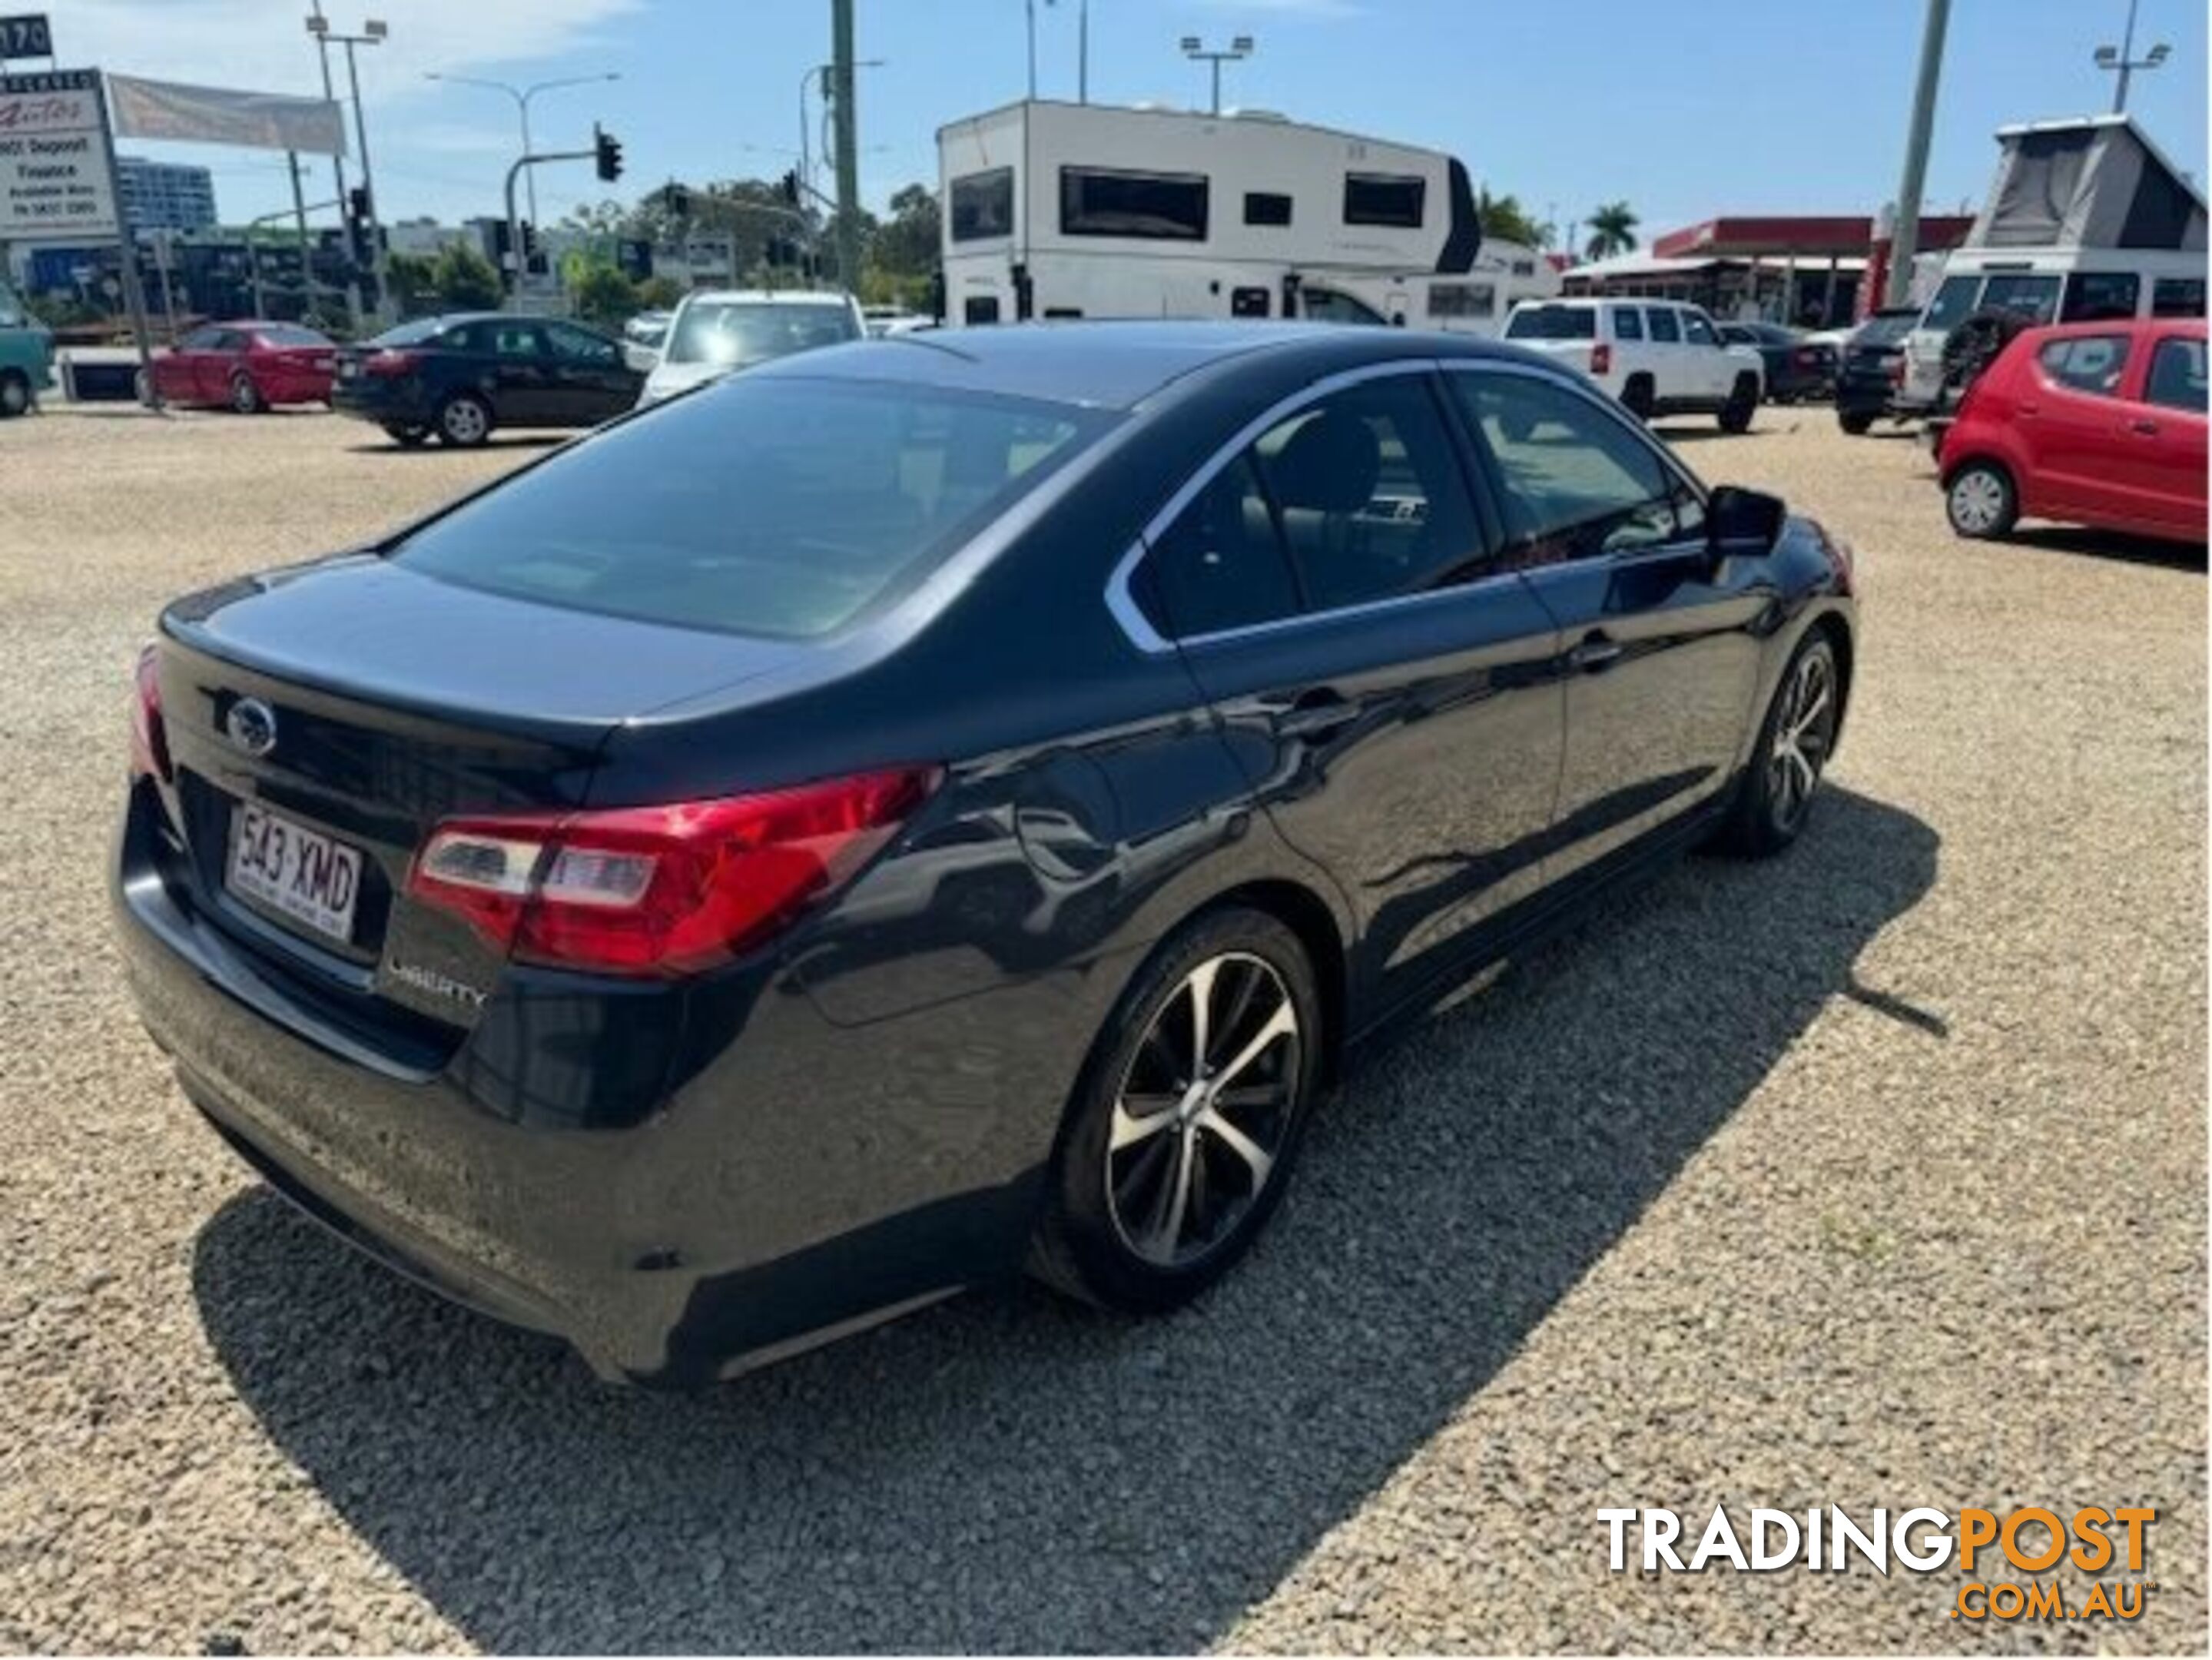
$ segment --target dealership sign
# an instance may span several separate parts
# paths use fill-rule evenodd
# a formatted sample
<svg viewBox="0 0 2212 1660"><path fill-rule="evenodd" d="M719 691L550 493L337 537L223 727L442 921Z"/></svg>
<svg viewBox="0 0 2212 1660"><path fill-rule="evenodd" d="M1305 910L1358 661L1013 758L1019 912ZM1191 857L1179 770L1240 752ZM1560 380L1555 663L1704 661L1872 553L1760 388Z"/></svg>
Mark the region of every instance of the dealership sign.
<svg viewBox="0 0 2212 1660"><path fill-rule="evenodd" d="M0 240L114 240L121 234L96 70L0 75Z"/></svg>

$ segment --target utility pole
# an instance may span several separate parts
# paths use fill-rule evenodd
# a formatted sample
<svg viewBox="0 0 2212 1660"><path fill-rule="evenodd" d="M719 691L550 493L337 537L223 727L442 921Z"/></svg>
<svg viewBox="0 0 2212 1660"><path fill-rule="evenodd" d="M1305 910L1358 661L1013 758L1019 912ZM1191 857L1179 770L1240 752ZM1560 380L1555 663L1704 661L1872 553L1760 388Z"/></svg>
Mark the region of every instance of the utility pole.
<svg viewBox="0 0 2212 1660"><path fill-rule="evenodd" d="M307 29L316 42L325 101L335 102L334 88L327 52L327 22L322 15L321 0L311 0L313 13L307 21ZM348 197L343 155L335 151L331 157L333 173L334 197L342 221ZM356 275L356 281L344 291L350 321L357 332L363 312L365 297Z"/></svg>
<svg viewBox="0 0 2212 1660"><path fill-rule="evenodd" d="M1883 303L1891 307L1901 307L1908 302L1913 259L1917 249L1918 221L1948 17L1949 0L1928 0L1917 74L1892 240Z"/></svg>
<svg viewBox="0 0 2212 1660"><path fill-rule="evenodd" d="M2123 44L2117 51L2108 44L2097 47L2094 60L2101 70L2116 70L2118 75L2112 112L2115 115L2124 113L2132 74L2136 68L2149 69L2160 66L2170 54L2171 47L2163 42L2154 45L2143 58L2134 58L2132 49L2137 9L2137 0L2130 0Z"/></svg>
<svg viewBox="0 0 2212 1660"><path fill-rule="evenodd" d="M304 311L313 312L313 273L311 241L301 175L301 164L296 151L286 152L302 273ZM259 280L258 258L255 262L257 314L266 314L260 312ZM338 210L343 216L343 198ZM249 226L249 245L252 239L252 229Z"/></svg>
<svg viewBox="0 0 2212 1660"><path fill-rule="evenodd" d="M833 0L832 89L835 99L835 139L836 149L836 240L841 283L848 292L858 294L860 243L857 124L854 94L855 86L854 0Z"/></svg>

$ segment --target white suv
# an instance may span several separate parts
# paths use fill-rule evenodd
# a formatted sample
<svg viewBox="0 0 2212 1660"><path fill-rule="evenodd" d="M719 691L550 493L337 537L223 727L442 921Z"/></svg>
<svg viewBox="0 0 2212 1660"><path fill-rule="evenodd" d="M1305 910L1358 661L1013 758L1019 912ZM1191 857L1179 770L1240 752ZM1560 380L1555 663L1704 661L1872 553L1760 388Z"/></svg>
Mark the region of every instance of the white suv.
<svg viewBox="0 0 2212 1660"><path fill-rule="evenodd" d="M1733 433L1747 429L1764 390L1764 362L1755 348L1724 344L1704 309L1680 302L1623 298L1527 301L1515 307L1504 329L1504 338L1581 369L1640 418L1687 413L1717 414L1723 429Z"/></svg>
<svg viewBox="0 0 2212 1660"><path fill-rule="evenodd" d="M644 407L725 373L780 356L862 338L866 334L860 307L849 295L827 292L702 289L686 295L676 308L661 342L659 355L640 392L639 405Z"/></svg>

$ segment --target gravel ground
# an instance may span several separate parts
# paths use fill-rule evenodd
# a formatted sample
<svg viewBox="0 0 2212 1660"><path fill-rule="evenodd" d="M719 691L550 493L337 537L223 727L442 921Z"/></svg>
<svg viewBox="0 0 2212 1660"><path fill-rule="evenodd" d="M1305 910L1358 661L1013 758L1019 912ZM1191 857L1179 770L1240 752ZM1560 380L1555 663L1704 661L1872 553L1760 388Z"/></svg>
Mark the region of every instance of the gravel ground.
<svg viewBox="0 0 2212 1660"><path fill-rule="evenodd" d="M694 1399L609 1390L557 1348L448 1308L333 1245L252 1179L187 1111L123 1000L107 944L100 865L121 770L130 656L165 595L373 530L538 451L402 454L330 416L149 417L85 410L1 427L0 774L17 786L0 848L0 1647L88 1650L1175 1649L2204 1650L2206 584L2202 559L2056 532L2001 550L1954 543L1914 443L1840 438L1825 411L1767 411L1743 440L1678 429L1700 471L1778 489L1857 544L1868 609L1856 712L1820 818L1790 859L1755 868L1696 860L1531 958L1354 1079L1319 1124L1291 1198L1250 1265L1193 1311L1147 1327L1101 1319L1028 1292L969 1298ZM1952 1624L1955 1574L1610 1575L1598 1505L1664 1505L1698 1517L1729 1505L2154 1505L2148 1609L2124 1626Z"/></svg>

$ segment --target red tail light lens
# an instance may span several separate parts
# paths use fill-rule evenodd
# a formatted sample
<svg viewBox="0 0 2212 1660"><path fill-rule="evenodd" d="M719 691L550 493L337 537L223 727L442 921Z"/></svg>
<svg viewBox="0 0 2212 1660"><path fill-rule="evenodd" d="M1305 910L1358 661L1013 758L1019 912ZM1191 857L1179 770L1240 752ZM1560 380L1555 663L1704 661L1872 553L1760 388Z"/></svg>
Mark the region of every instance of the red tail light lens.
<svg viewBox="0 0 2212 1660"><path fill-rule="evenodd" d="M159 694L157 648L150 642L143 648L136 666L131 713L131 775L154 776L166 782L171 778L172 769Z"/></svg>
<svg viewBox="0 0 2212 1660"><path fill-rule="evenodd" d="M874 772L775 792L681 804L557 815L523 815L451 820L438 827L416 858L407 884L412 897L459 916L490 945L523 961L620 975L677 976L726 961L779 933L821 897L851 879L933 790L940 774L932 768Z"/></svg>
<svg viewBox="0 0 2212 1660"><path fill-rule="evenodd" d="M1892 360L1887 368L1887 377L1893 386L1900 388L1905 385L1907 376L1907 365L1901 353Z"/></svg>
<svg viewBox="0 0 2212 1660"><path fill-rule="evenodd" d="M1589 372L1593 376L1601 376L1608 373L1610 368L1611 350L1609 343L1599 343L1592 346L1590 353Z"/></svg>
<svg viewBox="0 0 2212 1660"><path fill-rule="evenodd" d="M363 362L364 374L379 377L401 377L414 373L421 362L422 354L414 351L384 349L371 354Z"/></svg>

